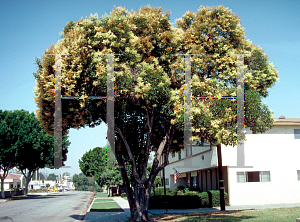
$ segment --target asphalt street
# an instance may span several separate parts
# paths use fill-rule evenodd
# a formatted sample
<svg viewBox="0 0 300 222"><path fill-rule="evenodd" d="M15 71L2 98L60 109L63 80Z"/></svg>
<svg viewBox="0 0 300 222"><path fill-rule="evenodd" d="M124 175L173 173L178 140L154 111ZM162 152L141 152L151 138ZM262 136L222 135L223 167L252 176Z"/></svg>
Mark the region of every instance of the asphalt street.
<svg viewBox="0 0 300 222"><path fill-rule="evenodd" d="M91 192L69 191L68 192L52 194L44 196L31 196L27 198L18 200L14 200L0 203L0 222L41 222L39 221L50 222L56 221L65 222L70 222L79 221L82 219L81 216L85 209L90 198L92 194Z"/></svg>

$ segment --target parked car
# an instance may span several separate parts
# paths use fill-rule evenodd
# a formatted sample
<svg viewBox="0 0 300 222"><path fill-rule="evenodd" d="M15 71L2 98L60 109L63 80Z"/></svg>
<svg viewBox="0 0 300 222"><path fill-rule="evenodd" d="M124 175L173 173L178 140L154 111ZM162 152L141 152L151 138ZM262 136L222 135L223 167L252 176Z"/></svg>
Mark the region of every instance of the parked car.
<svg viewBox="0 0 300 222"><path fill-rule="evenodd" d="M48 187L47 190L49 192L53 191L52 192L54 191L55 192L59 190L55 187Z"/></svg>

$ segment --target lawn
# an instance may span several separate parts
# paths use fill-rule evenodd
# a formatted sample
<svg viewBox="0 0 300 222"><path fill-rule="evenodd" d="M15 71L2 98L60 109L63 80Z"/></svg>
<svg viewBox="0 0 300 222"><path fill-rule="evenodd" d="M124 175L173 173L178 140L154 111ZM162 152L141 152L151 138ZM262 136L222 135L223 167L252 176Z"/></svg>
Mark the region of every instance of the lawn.
<svg viewBox="0 0 300 222"><path fill-rule="evenodd" d="M97 193L96 198L103 197L108 197L108 194L106 193Z"/></svg>
<svg viewBox="0 0 300 222"><path fill-rule="evenodd" d="M151 218L155 221L162 221L167 222L176 221L199 222L197 221L206 222L218 221L223 222L239 222L248 221L246 222L255 221L273 222L274 221L295 222L296 218L300 218L300 207L295 207L293 208L285 208L269 209L251 210L231 211L221 212L190 214L161 214L155 215Z"/></svg>
<svg viewBox="0 0 300 222"><path fill-rule="evenodd" d="M109 201L107 202L115 201L113 199L109 198L105 199L101 198L99 199L95 199L94 202L106 202Z"/></svg>
<svg viewBox="0 0 300 222"><path fill-rule="evenodd" d="M94 202L90 210L90 212L124 212L122 208L115 202L108 202L100 203Z"/></svg>

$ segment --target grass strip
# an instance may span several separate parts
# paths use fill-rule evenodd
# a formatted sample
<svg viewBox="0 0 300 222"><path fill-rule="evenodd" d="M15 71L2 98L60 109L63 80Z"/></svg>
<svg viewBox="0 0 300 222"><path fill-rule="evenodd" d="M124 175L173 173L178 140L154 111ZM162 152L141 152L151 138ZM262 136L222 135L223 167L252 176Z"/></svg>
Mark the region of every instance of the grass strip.
<svg viewBox="0 0 300 222"><path fill-rule="evenodd" d="M101 197L108 197L108 194L106 193L97 193L96 198Z"/></svg>
<svg viewBox="0 0 300 222"><path fill-rule="evenodd" d="M124 210L115 202L109 202L105 203L93 203L92 208L91 206L90 212L124 212Z"/></svg>
<svg viewBox="0 0 300 222"><path fill-rule="evenodd" d="M111 202L115 200L112 199L95 199L94 202Z"/></svg>

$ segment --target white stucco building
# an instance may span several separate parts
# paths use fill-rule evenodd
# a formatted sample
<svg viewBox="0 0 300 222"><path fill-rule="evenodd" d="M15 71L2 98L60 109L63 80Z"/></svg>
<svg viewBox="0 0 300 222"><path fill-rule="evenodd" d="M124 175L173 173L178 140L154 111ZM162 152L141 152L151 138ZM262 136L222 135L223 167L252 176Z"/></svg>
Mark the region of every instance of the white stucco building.
<svg viewBox="0 0 300 222"><path fill-rule="evenodd" d="M254 134L248 129L246 129L246 140L244 144L244 156L245 166L251 166L247 168L238 168L233 166L237 166L237 147L227 146L222 145L223 178L225 186L225 190L229 195L230 205L274 204L289 203L300 203L300 118L280 118L274 120L276 121L273 127L265 133L261 134ZM180 173L176 186L182 185L188 187L195 187L198 191L215 190L219 190L217 151L216 147L204 143L203 146L192 146L192 150L182 150L181 152L169 154L169 165L165 167L166 184L171 190L175 187L174 182L174 168Z"/></svg>
<svg viewBox="0 0 300 222"><path fill-rule="evenodd" d="M7 190L15 188L22 188L22 180L23 176L22 174L18 174L8 173L7 177L4 180L4 190ZM1 176L3 173L4 172L0 172Z"/></svg>

